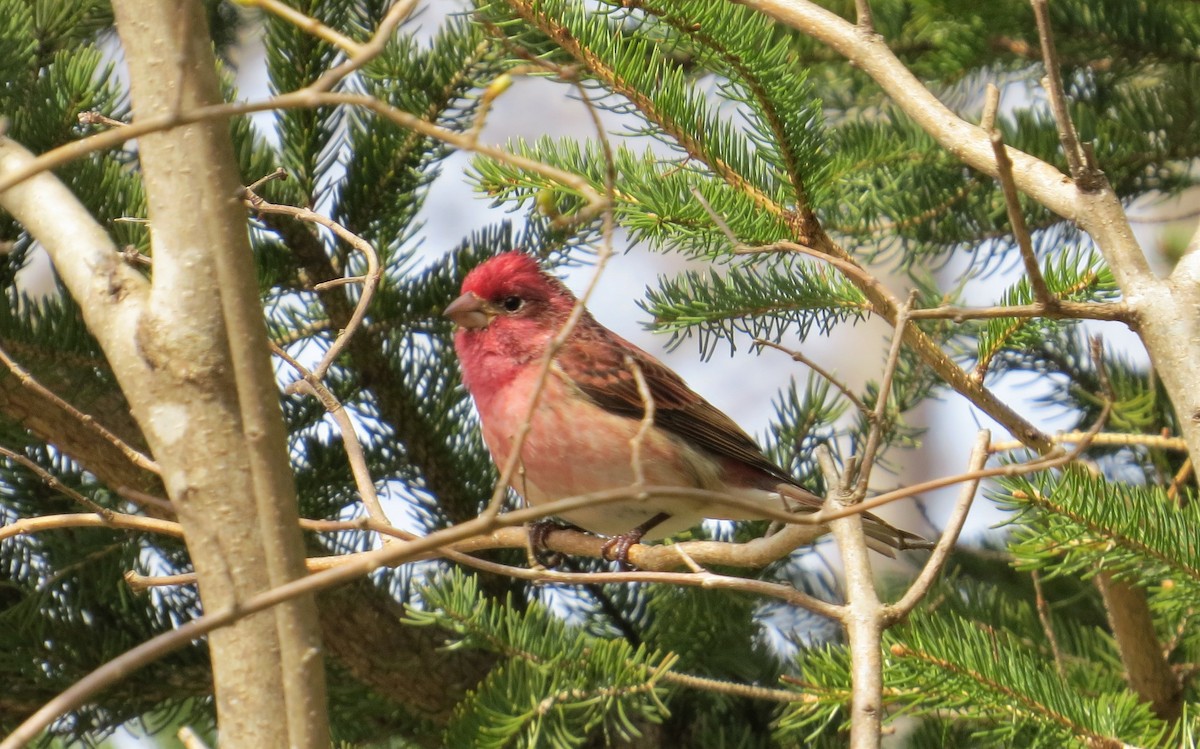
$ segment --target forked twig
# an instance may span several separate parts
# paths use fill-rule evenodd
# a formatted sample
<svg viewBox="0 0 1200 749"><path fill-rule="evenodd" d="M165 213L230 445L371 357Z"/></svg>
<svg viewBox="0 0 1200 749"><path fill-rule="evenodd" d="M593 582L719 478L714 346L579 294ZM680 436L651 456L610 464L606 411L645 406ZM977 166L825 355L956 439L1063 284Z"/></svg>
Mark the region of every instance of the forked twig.
<svg viewBox="0 0 1200 749"><path fill-rule="evenodd" d="M954 548L982 479L977 476L963 484L958 500L935 547L922 570L899 600L885 607L885 624L891 624L908 615L933 585ZM967 474L977 474L987 461L990 433L986 430L980 430L968 461Z"/></svg>
<svg viewBox="0 0 1200 749"><path fill-rule="evenodd" d="M855 493L856 499L861 500L866 494L877 453L882 443L882 434L886 424L886 409L894 376L899 364L905 329L909 320L909 312L916 298L915 288L907 300L898 308L892 340L880 384L876 403L866 444L861 457L857 462L858 474ZM850 481L853 477L847 477L843 480Z"/></svg>
<svg viewBox="0 0 1200 749"><path fill-rule="evenodd" d="M1048 94L1049 101L1058 129L1060 139L1072 178L1081 184L1087 177L1083 155L1077 134L1067 104L1060 72L1060 65L1050 24L1047 0L1031 0L1041 46L1044 65L1046 73L1043 84Z"/></svg>
<svg viewBox="0 0 1200 749"><path fill-rule="evenodd" d="M371 244L333 219L306 208L276 204L266 201L252 189L267 180L284 178L287 173L277 170L242 190L242 196L250 209L257 212L289 216L304 222L317 224L328 229L363 255L367 263L367 272L363 275L345 279L335 279L341 283L362 282L362 289L350 319L335 338L317 366L310 373L315 380L323 379L334 362L348 344L350 338L361 326L382 276L378 255Z"/></svg>

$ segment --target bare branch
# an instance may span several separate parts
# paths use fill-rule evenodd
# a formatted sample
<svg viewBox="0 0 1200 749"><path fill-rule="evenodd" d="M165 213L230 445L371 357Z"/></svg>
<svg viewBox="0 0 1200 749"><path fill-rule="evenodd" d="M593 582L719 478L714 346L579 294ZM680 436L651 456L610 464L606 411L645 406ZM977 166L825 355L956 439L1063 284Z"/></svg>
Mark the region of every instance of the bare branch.
<svg viewBox="0 0 1200 749"><path fill-rule="evenodd" d="M882 442L883 429L887 423L887 405L895 372L899 364L902 343L904 339L903 333L909 320L909 312L916 297L916 291L912 290L908 299L897 311L893 336L880 384L870 429L862 455L858 462L859 470L854 500L861 500L866 494L878 450Z"/></svg>
<svg viewBox="0 0 1200 749"><path fill-rule="evenodd" d="M1082 187L1087 175L1083 156L1076 131L1067 104L1062 82L1059 63L1049 17L1047 0L1031 0L1038 31L1046 74L1042 82L1047 91L1050 105L1058 127L1060 139L1072 178Z"/></svg>
<svg viewBox="0 0 1200 749"><path fill-rule="evenodd" d="M27 535L68 528L111 528L147 532L183 538L183 530L177 522L104 510L97 513L72 513L23 518L7 523L0 527L0 540L18 536Z"/></svg>
<svg viewBox="0 0 1200 749"><path fill-rule="evenodd" d="M379 500L365 455L351 419L342 404L315 373L308 370L284 350L271 343L272 351L296 370L301 376L299 381L310 394L317 398L336 423L342 438L343 449L347 456L357 489L369 516L378 523L386 525L391 524Z"/></svg>
<svg viewBox="0 0 1200 749"><path fill-rule="evenodd" d="M361 54L362 49L361 45L315 18L306 15L278 0L236 0L239 4L249 7L256 7L294 25L306 34L325 41L352 56Z"/></svg>
<svg viewBox="0 0 1200 749"><path fill-rule="evenodd" d="M1182 438L1147 434L1103 433L1092 435L1086 432L1073 431L1054 435L1052 439L1057 444L1079 443L1084 441L1100 446L1143 446L1148 448L1182 452L1187 452L1187 444ZM1023 448L1027 446L1017 441L994 443L989 448L993 454Z"/></svg>
<svg viewBox="0 0 1200 749"><path fill-rule="evenodd" d="M847 635L851 661L850 673L852 694L848 720L850 728L849 748L854 749L878 749L880 743L883 711L882 694L882 659L881 644L884 610L876 590L860 514L855 513L833 520L829 524L838 546L844 569L846 603L840 618ZM852 510L855 496L841 493L835 488L843 485L828 449L821 445L816 454L828 487L832 487L825 506Z"/></svg>
<svg viewBox="0 0 1200 749"><path fill-rule="evenodd" d="M866 419L870 420L874 418L874 414L847 386L818 364L797 350L792 350L766 339L756 338L753 343L762 346L769 347L787 354L795 361L803 364L811 369L832 385L847 398Z"/></svg>
<svg viewBox="0 0 1200 749"><path fill-rule="evenodd" d="M1057 299L1051 292L1046 283L1033 248L1031 235L1024 218L1012 172L1013 166L1003 142L1003 136L998 128L991 131L990 139L997 161L998 175L1005 201L1010 222L1036 302L1047 310L1053 310L1057 305Z"/></svg>
<svg viewBox="0 0 1200 749"><path fill-rule="evenodd" d="M942 535L921 572L898 602L885 607L884 617L886 624L891 624L908 615L933 585L954 548L969 512L980 482L978 477L964 483L960 491L959 499L946 523ZM967 474L977 473L985 464L989 454L988 445L991 436L987 430L980 430L968 462Z"/></svg>
<svg viewBox="0 0 1200 749"><path fill-rule="evenodd" d="M1021 305L974 307L942 306L913 310L909 313L910 319L946 319L958 322L977 319L993 319L1005 317L1026 318L1044 317L1055 319L1084 319L1122 322L1132 326L1135 320L1133 312L1127 304L1120 302L1104 303L1067 301L1055 299L1051 307L1041 303Z"/></svg>

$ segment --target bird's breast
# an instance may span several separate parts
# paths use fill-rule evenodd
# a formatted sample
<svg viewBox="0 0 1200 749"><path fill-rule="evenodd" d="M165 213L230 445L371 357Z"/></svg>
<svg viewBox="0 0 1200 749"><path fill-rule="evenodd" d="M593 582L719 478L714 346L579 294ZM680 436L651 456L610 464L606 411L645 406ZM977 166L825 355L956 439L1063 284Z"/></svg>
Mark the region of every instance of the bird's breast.
<svg viewBox="0 0 1200 749"><path fill-rule="evenodd" d="M521 460L510 484L533 506L561 498L635 486L640 479L644 486L719 489L721 484L717 463L669 433L651 426L639 435L643 421L607 412L585 397L559 372L553 369L547 375L531 413L530 402L537 389L538 368L530 367L493 396L475 400L481 417L483 437L498 466L505 466L527 416L530 426L521 446ZM719 515L692 498L655 497L644 500L630 500L567 513L562 517L590 531L610 535L626 532L661 512L672 514L675 520L649 537L661 536L693 526L706 516Z"/></svg>

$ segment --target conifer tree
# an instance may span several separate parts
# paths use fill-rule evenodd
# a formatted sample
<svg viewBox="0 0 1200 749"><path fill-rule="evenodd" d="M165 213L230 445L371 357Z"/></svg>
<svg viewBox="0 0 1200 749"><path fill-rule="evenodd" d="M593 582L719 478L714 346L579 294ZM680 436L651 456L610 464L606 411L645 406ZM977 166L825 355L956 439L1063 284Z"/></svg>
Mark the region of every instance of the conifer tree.
<svg viewBox="0 0 1200 749"><path fill-rule="evenodd" d="M874 746L893 729L907 746L1193 746L1196 734L1200 541L1194 465L1200 454L1200 236L1165 254L1137 244L1129 222L1135 201L1176 197L1193 186L1200 141L1200 6L1187 0L1062 0L985 4L953 0L481 0L447 15L405 0L191 2L158 11L124 0L102 1L0 0L0 242L0 523L0 727L15 746L31 735L96 742L120 725L189 726L227 746L422 746L673 747ZM816 574L784 530L766 536L767 523L697 528L672 547L635 546L632 572L607 575L598 540L573 530L549 535L558 570L529 569L519 514L493 516L499 475L482 444L442 314L469 270L499 252L522 246L547 266L614 262L614 226L640 245L707 265L658 279L641 299L646 323L705 358L758 340L763 366L797 367L796 384L778 395L768 451L801 482L824 491L841 569ZM913 584L873 578L856 512L886 501L887 470L924 448L923 402L961 400L996 424L951 483L964 489L932 552L908 552ZM536 76L589 107L634 117L634 132L489 145L477 139L490 108L515 76ZM423 248L419 214L450 153L474 153L466 179L510 216L448 248ZM861 392L776 352L871 317L893 328L892 345L864 359L883 369ZM270 94L249 101L233 87L238 35L261 32ZM978 490L1010 511L991 548L962 547L955 537ZM53 293L30 296L22 272L43 249L57 266ZM998 396L1033 382L1046 394L1040 407ZM1144 352L1115 349L1103 334L1125 325ZM1076 429L1056 436L1042 428L1048 405ZM117 71L114 49L128 60L129 88Z"/></svg>

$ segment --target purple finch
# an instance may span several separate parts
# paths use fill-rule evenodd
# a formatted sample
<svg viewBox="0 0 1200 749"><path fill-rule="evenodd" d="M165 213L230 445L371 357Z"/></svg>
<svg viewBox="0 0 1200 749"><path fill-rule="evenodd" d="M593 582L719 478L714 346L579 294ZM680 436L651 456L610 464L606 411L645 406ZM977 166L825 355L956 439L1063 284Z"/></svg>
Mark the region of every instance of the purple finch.
<svg viewBox="0 0 1200 749"><path fill-rule="evenodd" d="M537 400L511 486L532 506L563 498L632 486L641 478L644 486L704 489L779 509L814 512L823 502L766 457L752 438L657 359L601 325L585 310L554 358ZM544 354L576 305L576 298L562 282L541 270L534 259L520 252L508 252L486 261L466 275L461 294L444 312L458 325L454 341L464 380L479 412L484 440L497 466L505 466L536 391ZM739 520L761 518L750 508L683 496L653 496L631 499L564 513L565 520L588 531L612 537L604 551L625 562L629 547L643 539L654 540L692 527L705 518ZM865 528L877 547L908 548L915 537L867 514ZM639 370L653 405L652 425L640 440L636 457L633 445L647 409L634 370ZM814 526L811 541L829 531L823 526Z"/></svg>

